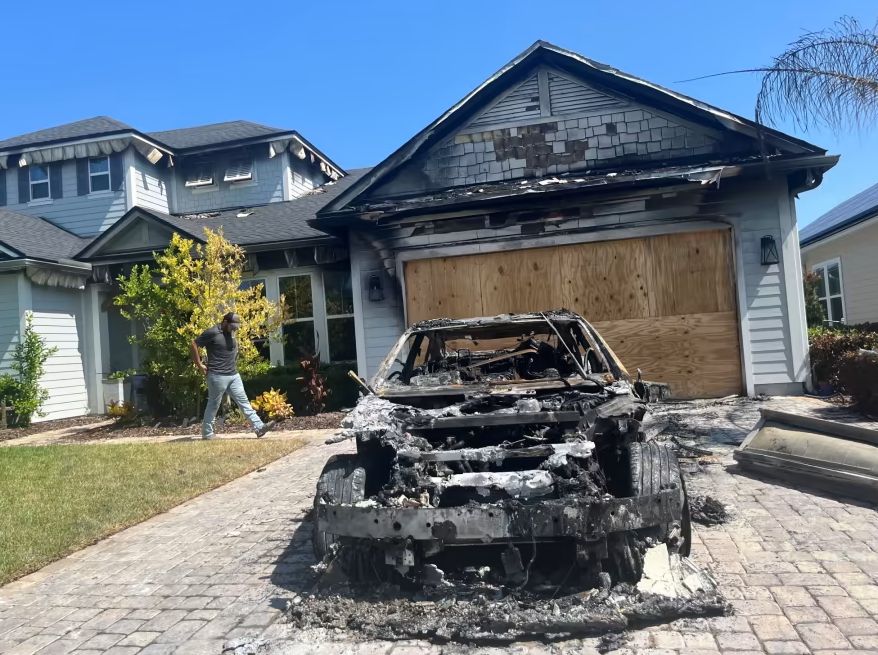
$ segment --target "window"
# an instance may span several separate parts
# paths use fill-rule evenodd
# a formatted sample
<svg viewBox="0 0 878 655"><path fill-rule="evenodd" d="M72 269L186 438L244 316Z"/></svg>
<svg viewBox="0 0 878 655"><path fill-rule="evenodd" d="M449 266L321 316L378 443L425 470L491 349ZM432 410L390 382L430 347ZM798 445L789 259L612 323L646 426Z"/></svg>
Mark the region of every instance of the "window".
<svg viewBox="0 0 878 655"><path fill-rule="evenodd" d="M231 183L249 181L253 179L253 163L252 159L236 159L231 161L224 175L223 181Z"/></svg>
<svg viewBox="0 0 878 655"><path fill-rule="evenodd" d="M30 191L30 200L46 199L50 198L50 175L48 166L33 164L28 167L29 171Z"/></svg>
<svg viewBox="0 0 878 655"><path fill-rule="evenodd" d="M840 263L840 259L836 259L818 264L812 267L813 272L820 278L817 287L818 298L823 306L824 322L830 325L836 325L844 323L845 319Z"/></svg>
<svg viewBox="0 0 878 655"><path fill-rule="evenodd" d="M89 158L89 192L92 193L102 191L108 191L110 188L110 172L109 157Z"/></svg>
<svg viewBox="0 0 878 655"><path fill-rule="evenodd" d="M356 360L356 350L352 291L350 270L325 271L323 276L326 310L329 356L331 361L351 361Z"/></svg>
<svg viewBox="0 0 878 655"><path fill-rule="evenodd" d="M262 338L260 339L253 339L253 343L256 347L261 357L271 362L270 353L269 338ZM260 296L266 297L265 281L264 279L254 278L243 280L242 281L239 288L243 290L249 289L261 284Z"/></svg>
<svg viewBox="0 0 878 655"><path fill-rule="evenodd" d="M315 353L315 327L314 323L311 278L310 274L279 278L279 291L284 298L285 316L283 328L284 344L284 359L287 364L297 363L303 355L309 355Z"/></svg>
<svg viewBox="0 0 878 655"><path fill-rule="evenodd" d="M213 167L211 163L207 162L200 162L193 165L188 171L185 183L185 187L190 188L199 188L213 185L214 180L213 173Z"/></svg>

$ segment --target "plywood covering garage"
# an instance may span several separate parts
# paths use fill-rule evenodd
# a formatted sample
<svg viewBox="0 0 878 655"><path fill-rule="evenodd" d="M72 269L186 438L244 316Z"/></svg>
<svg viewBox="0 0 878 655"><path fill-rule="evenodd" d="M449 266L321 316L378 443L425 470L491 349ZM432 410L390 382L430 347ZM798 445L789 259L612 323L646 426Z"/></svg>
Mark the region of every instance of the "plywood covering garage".
<svg viewBox="0 0 878 655"><path fill-rule="evenodd" d="M674 398L715 397L741 392L742 384L739 341L730 231L723 229L620 240L408 261L405 265L406 310L409 323L436 317L462 318L565 307L575 310L592 322L632 373L639 367L647 379L669 383Z"/></svg>

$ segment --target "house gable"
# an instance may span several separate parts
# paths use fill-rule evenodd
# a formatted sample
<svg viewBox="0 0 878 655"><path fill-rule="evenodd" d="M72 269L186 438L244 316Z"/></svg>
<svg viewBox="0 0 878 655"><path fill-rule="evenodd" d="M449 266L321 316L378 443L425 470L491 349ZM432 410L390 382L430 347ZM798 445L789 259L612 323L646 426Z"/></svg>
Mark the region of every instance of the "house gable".
<svg viewBox="0 0 878 655"><path fill-rule="evenodd" d="M704 126L591 84L568 73L550 67L540 67L523 81L513 86L451 134L401 168L384 183L371 190L367 197L381 198L454 187L547 176L580 171L608 170L635 166L639 168L653 167L660 163L703 159L720 153L726 156L759 152L756 140Z"/></svg>
<svg viewBox="0 0 878 655"><path fill-rule="evenodd" d="M436 190L546 176L649 169L665 165L740 162L742 156L809 156L826 154L821 148L547 43L537 42L436 119L320 212L320 219L359 211L387 199L430 196Z"/></svg>
<svg viewBox="0 0 878 655"><path fill-rule="evenodd" d="M175 230L173 226L168 225L151 214L136 207L78 254L76 258L92 261L129 257L135 254L148 254L166 248Z"/></svg>

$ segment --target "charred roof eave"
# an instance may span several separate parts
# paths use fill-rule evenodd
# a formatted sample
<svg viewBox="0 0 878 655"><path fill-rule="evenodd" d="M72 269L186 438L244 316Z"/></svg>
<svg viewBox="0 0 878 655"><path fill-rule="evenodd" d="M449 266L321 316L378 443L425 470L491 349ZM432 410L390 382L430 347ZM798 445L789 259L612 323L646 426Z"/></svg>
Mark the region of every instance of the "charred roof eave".
<svg viewBox="0 0 878 655"><path fill-rule="evenodd" d="M811 188L820 184L823 173L837 163L839 156L812 155L766 159L759 157L735 163L713 163L626 172L610 171L589 175L569 174L495 183L479 184L436 191L417 198L397 198L377 201L371 206L351 207L339 212L318 214L317 218L308 222L314 227L333 233L341 233L352 227L374 227L378 221L402 219L414 215L418 216L470 210L487 211L493 209L504 209L511 205L531 204L539 198L618 192L634 189L664 189L670 185L698 187L730 177L750 177L774 173L792 176L804 171L814 171L817 179ZM436 198L444 194L448 197Z"/></svg>

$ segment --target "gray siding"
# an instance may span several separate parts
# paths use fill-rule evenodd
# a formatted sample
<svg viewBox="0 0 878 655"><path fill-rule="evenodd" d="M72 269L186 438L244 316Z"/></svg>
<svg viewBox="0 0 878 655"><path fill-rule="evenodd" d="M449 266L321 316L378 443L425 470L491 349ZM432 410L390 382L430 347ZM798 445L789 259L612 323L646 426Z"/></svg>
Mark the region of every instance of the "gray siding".
<svg viewBox="0 0 878 655"><path fill-rule="evenodd" d="M739 309L748 326L749 353L752 363L754 384L783 384L795 382L791 343L790 324L785 285L785 262L769 266L761 266L761 238L769 234L774 237L779 249L783 239L779 217L778 197L781 192L777 185L767 183L751 186L747 192L738 194L735 206L738 214L736 236L743 265L745 305Z"/></svg>
<svg viewBox="0 0 878 655"><path fill-rule="evenodd" d="M21 274L13 273L0 274L0 374L11 372L12 353L19 339L21 312L18 295L18 280Z"/></svg>
<svg viewBox="0 0 878 655"><path fill-rule="evenodd" d="M137 152L135 156L134 170L135 190L134 204L149 209L169 214L169 196L168 181L170 174L163 158L158 167L153 165Z"/></svg>
<svg viewBox="0 0 878 655"><path fill-rule="evenodd" d="M125 179L118 191L107 191L81 196L77 196L76 160L67 160L62 163L62 197L45 204L41 201L34 203L20 203L18 195L18 176L21 171L16 168L7 170L7 184L8 210L43 217L62 228L83 237L94 236L106 229L126 211Z"/></svg>
<svg viewBox="0 0 878 655"><path fill-rule="evenodd" d="M221 181L228 162L235 154L226 153L215 157L214 184L206 189L185 188L185 162L180 162L174 169L174 183L176 187L176 205L172 212L183 214L205 212L227 208L255 206L283 200L283 178L286 167L286 158L282 156L270 158L266 155L255 157L255 182L232 184Z"/></svg>
<svg viewBox="0 0 878 655"><path fill-rule="evenodd" d="M293 155L288 153L290 165L287 171L290 194L290 199L298 198L308 193L316 187L323 184L324 178L322 174L319 170Z"/></svg>
<svg viewBox="0 0 878 655"><path fill-rule="evenodd" d="M40 381L41 385L49 391L49 397L42 409L46 415L33 420L47 420L88 414L88 397L85 379L84 350L83 291L52 288L31 284L34 330L45 339L47 345L59 349L46 362L44 374Z"/></svg>
<svg viewBox="0 0 878 655"><path fill-rule="evenodd" d="M352 282L355 292L359 297L360 311L356 313L357 331L358 368L360 375L368 379L374 375L385 356L405 329L401 296L394 289L394 284L388 277L376 252L364 239L352 232L349 245L353 278ZM368 279L373 273L382 276L385 300L378 302L368 300ZM355 311L358 303L355 297Z"/></svg>

